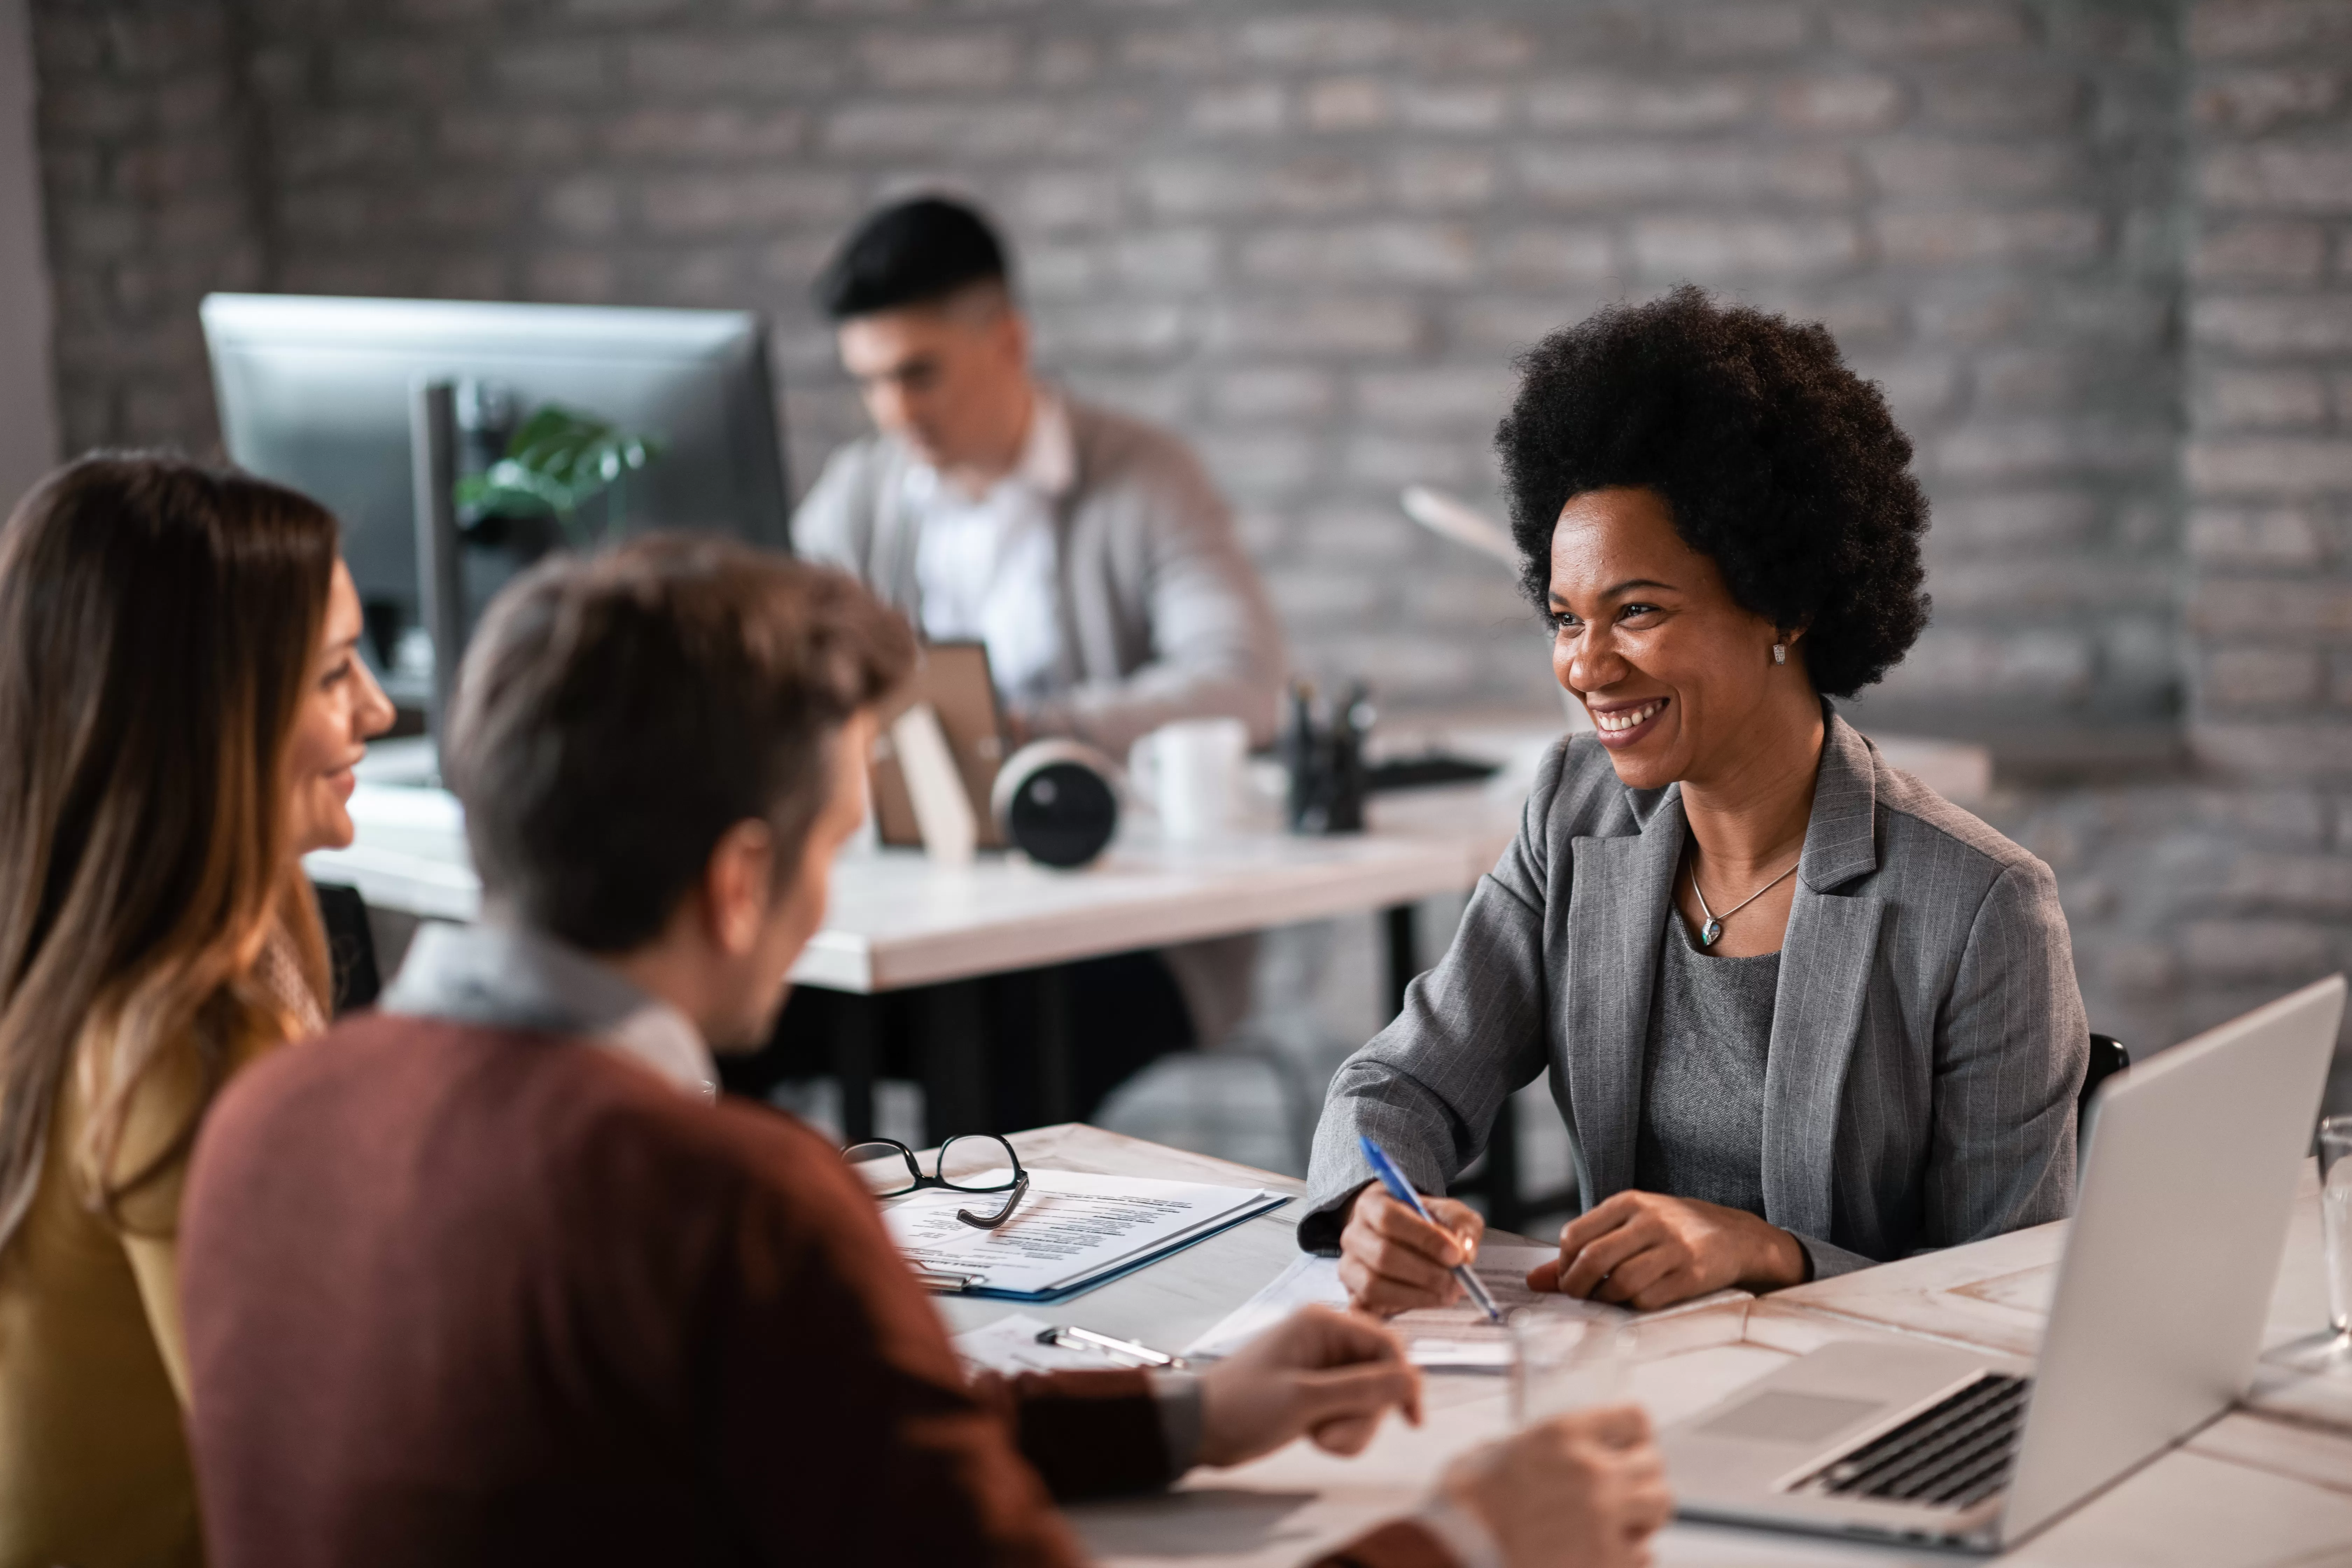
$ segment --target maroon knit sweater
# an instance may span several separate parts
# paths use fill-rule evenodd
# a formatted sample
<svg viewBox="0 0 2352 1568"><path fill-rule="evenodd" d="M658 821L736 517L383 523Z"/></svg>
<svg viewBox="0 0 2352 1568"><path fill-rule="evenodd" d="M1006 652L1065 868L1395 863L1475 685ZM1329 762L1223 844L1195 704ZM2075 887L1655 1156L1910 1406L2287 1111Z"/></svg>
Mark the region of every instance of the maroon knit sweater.
<svg viewBox="0 0 2352 1568"><path fill-rule="evenodd" d="M376 1014L242 1072L207 1119L184 1200L180 1252L193 1394L191 1429L214 1567L698 1563L1063 1564L1078 1552L1049 1500L1144 1489L1164 1481L1169 1462L1144 1376L1122 1371L967 1381L930 1303L899 1260L871 1202L824 1141L787 1117L743 1102L699 1102L613 1053L557 1036ZM1381 1568L1444 1563L1431 1537L1410 1525L1388 1527L1335 1559Z"/></svg>

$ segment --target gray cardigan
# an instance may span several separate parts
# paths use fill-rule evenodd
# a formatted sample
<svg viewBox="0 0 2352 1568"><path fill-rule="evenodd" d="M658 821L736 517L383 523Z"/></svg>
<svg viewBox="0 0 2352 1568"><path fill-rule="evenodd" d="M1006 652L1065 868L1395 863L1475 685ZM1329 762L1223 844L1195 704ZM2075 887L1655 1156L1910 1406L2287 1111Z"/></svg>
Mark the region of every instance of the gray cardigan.
<svg viewBox="0 0 2352 1568"><path fill-rule="evenodd" d="M1267 598L1234 533L1229 510L1190 451L1176 438L1142 423L1066 398L1077 472L1057 514L1061 657L1054 696L1021 715L1036 733L1077 735L1122 760L1135 739L1170 721L1231 715L1248 723L1254 746L1273 739L1286 666L1280 634ZM914 527L898 502L910 454L896 440L871 436L836 450L794 515L793 547L803 557L847 569L920 624Z"/></svg>
<svg viewBox="0 0 2352 1568"><path fill-rule="evenodd" d="M1822 1277L2064 1216L2074 1193L2075 1100L2087 1066L2087 1028L2052 873L2040 860L1881 759L1873 745L1832 711L1784 944L1768 1052L1762 1181L1768 1220L1800 1237ZM1477 889L1444 962L1412 984L1400 1018L1346 1062L1333 1081L1314 1145L1302 1247L1334 1244L1340 1205L1370 1178L1356 1140L1371 1133L1421 1189L1438 1192L1477 1156L1505 1097L1543 1071L1572 1136L1577 1179L1587 1207L1631 1185L1641 1113L1644 1040L1660 943L1686 831L1678 786L1640 793L1623 787L1596 741L1565 740L1541 769L1517 837Z"/></svg>

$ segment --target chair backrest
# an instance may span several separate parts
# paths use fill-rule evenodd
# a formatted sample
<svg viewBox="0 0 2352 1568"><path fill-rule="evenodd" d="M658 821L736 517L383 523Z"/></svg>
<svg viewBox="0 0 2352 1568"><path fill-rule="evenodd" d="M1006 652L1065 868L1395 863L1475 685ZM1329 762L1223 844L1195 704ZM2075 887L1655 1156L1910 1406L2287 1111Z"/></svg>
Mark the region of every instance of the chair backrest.
<svg viewBox="0 0 2352 1568"><path fill-rule="evenodd" d="M2130 1067L2130 1055L2121 1042L2112 1037L2094 1032L2089 1037L2089 1060L2084 1082L2078 1097L2078 1145L2087 1127L2087 1115L2095 1091L2105 1079Z"/></svg>
<svg viewBox="0 0 2352 1568"><path fill-rule="evenodd" d="M312 884L326 936L334 989L331 1011L335 1016L376 1002L382 987L366 903L357 889L337 884Z"/></svg>

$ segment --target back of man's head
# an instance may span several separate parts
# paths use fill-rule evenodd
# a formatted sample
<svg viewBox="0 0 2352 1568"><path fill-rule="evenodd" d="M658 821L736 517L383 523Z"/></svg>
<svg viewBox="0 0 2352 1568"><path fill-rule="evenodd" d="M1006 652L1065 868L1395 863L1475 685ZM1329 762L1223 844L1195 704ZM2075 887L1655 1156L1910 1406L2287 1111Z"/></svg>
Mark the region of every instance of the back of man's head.
<svg viewBox="0 0 2352 1568"><path fill-rule="evenodd" d="M978 284L1009 285L1009 268L1002 241L986 217L974 207L951 198L934 195L906 200L878 210L865 219L827 264L812 289L816 304L835 322L884 311L939 303Z"/></svg>
<svg viewBox="0 0 2352 1568"><path fill-rule="evenodd" d="M775 837L779 881L795 872L808 832L832 791L831 746L845 724L905 678L915 654L907 623L849 577L721 539L674 534L645 538L601 555L551 557L510 584L488 607L463 667L445 742L444 773L465 805L467 835L488 903L591 952L622 953L653 941L701 878L722 836L746 819L766 822Z"/></svg>

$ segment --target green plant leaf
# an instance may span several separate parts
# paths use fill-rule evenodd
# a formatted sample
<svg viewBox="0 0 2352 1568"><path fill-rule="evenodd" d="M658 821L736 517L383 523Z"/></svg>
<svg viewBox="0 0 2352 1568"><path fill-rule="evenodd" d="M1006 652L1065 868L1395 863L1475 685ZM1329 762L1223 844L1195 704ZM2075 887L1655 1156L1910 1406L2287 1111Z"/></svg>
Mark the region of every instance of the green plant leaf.
<svg viewBox="0 0 2352 1568"><path fill-rule="evenodd" d="M510 436L504 457L483 474L460 479L454 491L458 503L486 516L553 516L576 542L588 543L591 536L577 517L583 507L618 484L625 474L644 469L664 454L667 445L656 436L619 431L607 421L551 403L534 411ZM622 521L617 515L606 518L606 534L617 533ZM620 495L615 489L611 510L617 512Z"/></svg>

